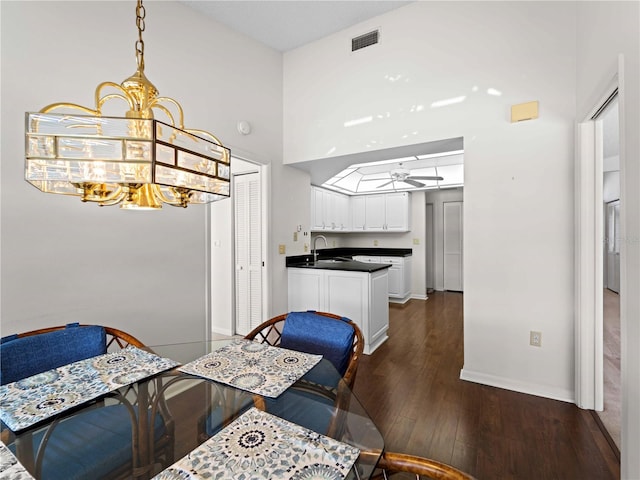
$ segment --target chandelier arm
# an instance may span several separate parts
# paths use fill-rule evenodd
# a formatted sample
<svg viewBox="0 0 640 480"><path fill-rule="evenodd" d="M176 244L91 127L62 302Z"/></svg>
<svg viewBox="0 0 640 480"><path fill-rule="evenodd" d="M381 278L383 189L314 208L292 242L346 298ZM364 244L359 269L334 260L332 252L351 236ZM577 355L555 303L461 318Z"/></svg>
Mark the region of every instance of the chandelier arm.
<svg viewBox="0 0 640 480"><path fill-rule="evenodd" d="M126 102L130 105L131 105L131 101L125 96L117 93L113 93L104 96L100 98L99 102L97 105L97 110L101 115L102 107L106 101L113 99L120 99Z"/></svg>
<svg viewBox="0 0 640 480"><path fill-rule="evenodd" d="M114 82L107 81L101 83L96 87L95 94L95 102L97 109L97 114L101 115L101 108L103 101L101 100L109 96L117 94L109 94L104 97L101 97L101 93L102 89L107 87L111 87L121 92L122 96L117 98L123 98L128 104L130 109L133 110L135 105L133 100L130 95L121 85Z"/></svg>
<svg viewBox="0 0 640 480"><path fill-rule="evenodd" d="M61 102L51 104L41 109L38 113L48 113L56 109L61 108L66 108L77 109L90 114L94 115L98 115L99 113L98 111L90 108L75 104L71 103Z"/></svg>
<svg viewBox="0 0 640 480"><path fill-rule="evenodd" d="M166 110L166 107L162 106L162 102L169 102L173 104L178 110L179 114L179 123L177 128L184 130L184 115L182 107L177 101L172 98L168 97L157 97L150 103L150 107L157 107Z"/></svg>
<svg viewBox="0 0 640 480"><path fill-rule="evenodd" d="M126 191L123 190L122 186L119 185L116 190L115 190L110 194L98 199L94 199L86 197L86 193L81 194L84 202L89 202L98 203L101 205L114 205L120 202L126 195Z"/></svg>
<svg viewBox="0 0 640 480"><path fill-rule="evenodd" d="M158 199L162 202L172 206L181 207L185 207L184 202L170 199L170 198L165 195L159 187L158 185L154 185L154 193Z"/></svg>
<svg viewBox="0 0 640 480"><path fill-rule="evenodd" d="M175 120L172 114L168 108L162 105L158 104L156 105L152 105L153 108L156 108L160 110L167 115L167 116L170 120L172 126L175 126Z"/></svg>

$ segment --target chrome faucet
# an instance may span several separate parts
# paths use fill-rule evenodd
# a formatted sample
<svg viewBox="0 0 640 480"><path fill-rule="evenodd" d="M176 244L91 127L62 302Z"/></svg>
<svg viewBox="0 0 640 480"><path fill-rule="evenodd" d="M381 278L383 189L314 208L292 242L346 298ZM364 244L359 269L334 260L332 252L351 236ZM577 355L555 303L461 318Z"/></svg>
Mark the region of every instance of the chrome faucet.
<svg viewBox="0 0 640 480"><path fill-rule="evenodd" d="M317 262L318 253L317 251L317 247L316 243L319 238L322 238L324 242L325 246L325 248L328 247L327 238L323 235L318 235L314 238L313 243L313 251L314 263Z"/></svg>

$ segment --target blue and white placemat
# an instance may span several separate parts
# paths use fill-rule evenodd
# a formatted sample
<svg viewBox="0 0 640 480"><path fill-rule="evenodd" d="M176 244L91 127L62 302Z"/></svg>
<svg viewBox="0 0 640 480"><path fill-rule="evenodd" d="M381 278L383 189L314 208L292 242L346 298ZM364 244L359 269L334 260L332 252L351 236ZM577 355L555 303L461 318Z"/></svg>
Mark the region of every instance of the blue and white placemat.
<svg viewBox="0 0 640 480"><path fill-rule="evenodd" d="M340 480L344 479L359 456L359 449L307 429L255 408L251 408L214 436L167 469L156 476L153 480L183 480L207 478L219 480L244 479L278 480L283 479L305 479Z"/></svg>
<svg viewBox="0 0 640 480"><path fill-rule="evenodd" d="M315 355L276 347L244 339L237 339L228 345L187 364L180 367L180 371L212 380L260 395L273 398L277 397L317 364L322 359L322 355Z"/></svg>
<svg viewBox="0 0 640 480"><path fill-rule="evenodd" d="M0 478L7 480L35 480L27 471L24 467L16 458L6 445L0 441Z"/></svg>
<svg viewBox="0 0 640 480"><path fill-rule="evenodd" d="M18 431L80 404L178 365L175 361L130 346L125 349L80 361L38 374L0 387L0 417L11 430Z"/></svg>

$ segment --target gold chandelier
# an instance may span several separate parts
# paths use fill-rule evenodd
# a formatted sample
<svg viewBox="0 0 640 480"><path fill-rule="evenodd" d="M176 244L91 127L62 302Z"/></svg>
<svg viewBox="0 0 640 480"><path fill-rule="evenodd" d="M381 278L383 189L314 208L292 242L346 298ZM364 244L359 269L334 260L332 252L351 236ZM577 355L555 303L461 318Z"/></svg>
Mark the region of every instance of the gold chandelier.
<svg viewBox="0 0 640 480"><path fill-rule="evenodd" d="M103 82L95 90L95 109L69 103L55 103L45 107L36 113L26 113L25 179L43 192L79 196L83 202L94 202L101 206L120 204L120 208L132 210L160 209L164 203L174 206L186 207L190 204L208 203L230 197L230 151L213 135L205 131L184 128L182 106L172 98L159 96L156 87L144 76L144 44L141 33L145 30L145 9L141 0L137 0L136 21L138 36L135 46L137 63L137 71L121 83ZM123 101L128 108L124 117L102 116L105 103L116 100ZM154 111L169 119L165 123L154 119Z"/></svg>

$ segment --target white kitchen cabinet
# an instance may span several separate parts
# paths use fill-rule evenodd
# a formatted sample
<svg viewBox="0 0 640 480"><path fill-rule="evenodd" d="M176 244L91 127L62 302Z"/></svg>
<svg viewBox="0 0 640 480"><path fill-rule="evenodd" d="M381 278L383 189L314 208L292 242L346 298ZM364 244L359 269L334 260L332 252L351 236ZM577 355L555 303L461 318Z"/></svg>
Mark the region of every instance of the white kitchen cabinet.
<svg viewBox="0 0 640 480"><path fill-rule="evenodd" d="M360 231L371 232L405 232L410 231L410 198L408 192L397 192L384 194L361 195L352 197L318 187L311 186L311 231L323 231L346 232Z"/></svg>
<svg viewBox="0 0 640 480"><path fill-rule="evenodd" d="M380 257L380 263L391 264L389 271L389 301L397 303L404 303L409 300L411 293L411 257L383 257Z"/></svg>
<svg viewBox="0 0 640 480"><path fill-rule="evenodd" d="M409 300L411 293L411 256L404 257L392 256L383 256L355 255L352 260L360 261L366 263L373 263L390 264L391 266L388 270L388 296L390 302L399 303L404 303Z"/></svg>
<svg viewBox="0 0 640 480"><path fill-rule="evenodd" d="M359 230L374 232L403 232L410 231L410 198L408 192L397 192L393 193L366 195L352 198L352 214L354 228L356 224L356 215L359 220L364 218L364 225ZM358 198L360 203L356 204L353 201Z"/></svg>
<svg viewBox="0 0 640 480"><path fill-rule="evenodd" d="M365 231L381 231L385 230L386 221L385 202L385 195L382 194L378 195L369 195L365 196L366 201L365 212Z"/></svg>
<svg viewBox="0 0 640 480"><path fill-rule="evenodd" d="M410 231L411 227L410 222L411 217L410 213L410 194L407 192L388 193L384 195L385 199L385 226L384 231L396 231L403 232Z"/></svg>
<svg viewBox="0 0 640 480"><path fill-rule="evenodd" d="M366 215L366 196L354 196L350 198L351 226L353 231L365 231Z"/></svg>
<svg viewBox="0 0 640 480"><path fill-rule="evenodd" d="M311 226L310 228L312 231L325 230L325 197L324 190L315 187L311 187Z"/></svg>
<svg viewBox="0 0 640 480"><path fill-rule="evenodd" d="M329 312L349 318L357 324L361 330L365 340L364 353L369 355L387 339L388 323L388 268L372 272L356 272L352 271L298 268L290 268L288 270L288 311L297 311L313 310Z"/></svg>
<svg viewBox="0 0 640 480"><path fill-rule="evenodd" d="M349 197L340 193L327 190L312 186L311 189L311 231L350 231L349 218Z"/></svg>

